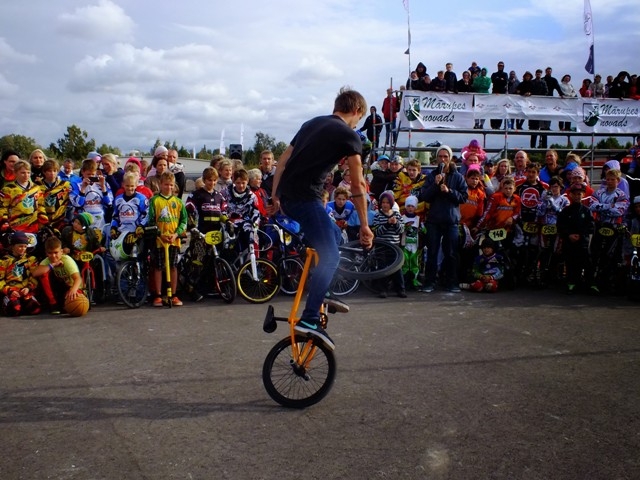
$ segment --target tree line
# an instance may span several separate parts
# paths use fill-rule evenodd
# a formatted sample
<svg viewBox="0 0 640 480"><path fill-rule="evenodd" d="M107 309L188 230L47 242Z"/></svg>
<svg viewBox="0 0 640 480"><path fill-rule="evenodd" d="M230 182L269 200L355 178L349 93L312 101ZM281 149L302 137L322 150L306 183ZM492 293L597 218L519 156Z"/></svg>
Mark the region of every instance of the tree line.
<svg viewBox="0 0 640 480"><path fill-rule="evenodd" d="M95 151L101 154L112 153L120 157L124 154L120 148L105 144L98 146L94 138L89 138L88 132L75 125L69 125L65 134L54 143L50 143L48 147L44 147L31 137L18 134L11 134L0 137L0 151L14 150L24 159L28 159L32 151L36 149L42 149L48 157L61 161L67 158L73 159L77 165L88 156L89 152ZM243 150L243 160L246 165L257 165L261 151L271 150L277 159L287 147L286 142L278 142L274 137L262 132L256 132L255 137L255 142L252 148ZM189 158L193 157L193 152L183 146L178 146L176 140L170 141L162 141L159 137L148 151L138 151L138 156L151 156L158 146L163 145L167 148L177 150L179 157ZM194 155L199 159L210 160L213 156L220 153L220 149L210 149L205 145ZM125 152L124 155L128 156L130 152Z"/></svg>

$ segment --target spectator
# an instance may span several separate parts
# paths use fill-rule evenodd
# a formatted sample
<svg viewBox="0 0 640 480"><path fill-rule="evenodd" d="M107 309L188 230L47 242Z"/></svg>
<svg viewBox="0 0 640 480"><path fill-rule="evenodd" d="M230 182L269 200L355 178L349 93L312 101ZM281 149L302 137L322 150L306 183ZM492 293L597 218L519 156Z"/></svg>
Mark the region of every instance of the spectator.
<svg viewBox="0 0 640 480"><path fill-rule="evenodd" d="M447 83L444 76L444 71L441 70L437 72L437 77L433 79L432 78L430 90L438 92L445 92L447 87Z"/></svg>
<svg viewBox="0 0 640 480"><path fill-rule="evenodd" d="M532 83L530 95L548 96L548 90L547 83L542 78L542 69L537 69ZM546 121L533 120L529 120L529 128L531 131L549 129ZM536 148L537 146L538 134L532 134L530 138L530 148ZM547 148L547 135L540 135L540 148Z"/></svg>
<svg viewBox="0 0 640 480"><path fill-rule="evenodd" d="M476 75L480 75L481 69L478 65L476 61L473 61L472 60L471 65L467 70L470 72L471 76Z"/></svg>
<svg viewBox="0 0 640 480"><path fill-rule="evenodd" d="M526 169L529 162L528 154L525 151L521 150L516 153L514 160L514 171L513 175L516 182L526 178Z"/></svg>
<svg viewBox="0 0 640 480"><path fill-rule="evenodd" d="M429 90L430 78L427 73L427 69L425 65L421 62L419 62L415 70L411 72L410 78L406 81L406 89L411 90L425 91Z"/></svg>
<svg viewBox="0 0 640 480"><path fill-rule="evenodd" d="M388 156L383 154L379 156L377 162L372 167L372 178L370 184L370 190L372 195L377 199L384 191L392 189L397 176L395 172L392 172L389 168L390 161Z"/></svg>
<svg viewBox="0 0 640 480"><path fill-rule="evenodd" d="M564 98L575 98L578 96L574 87L571 83L571 76L567 74L562 77L562 79L560 87ZM563 121L559 121L559 129L562 131L571 131L571 122Z"/></svg>
<svg viewBox="0 0 640 480"><path fill-rule="evenodd" d="M602 78L600 74L595 74L594 81L590 84L589 89L591 93L590 97L597 98L605 98L605 86L602 82Z"/></svg>
<svg viewBox="0 0 640 480"><path fill-rule="evenodd" d="M540 180L548 184L553 176L560 175L560 167L558 164L558 155L556 150L550 149L545 154L545 165L540 171L539 176Z"/></svg>
<svg viewBox="0 0 640 480"><path fill-rule="evenodd" d="M387 88L387 95L382 104L382 111L384 118L386 131L385 146L389 146L391 138L394 146L396 144L398 132L396 130L396 125L397 113L400 107L399 99L397 95L394 95L393 88ZM391 135L393 132L393 138Z"/></svg>
<svg viewBox="0 0 640 480"><path fill-rule="evenodd" d="M263 188L267 194L268 197L271 197L272 193L273 180L274 178L276 168L274 165L274 154L269 150L263 150L260 155L259 168L261 172L262 176L261 188Z"/></svg>
<svg viewBox="0 0 640 480"><path fill-rule="evenodd" d="M496 167L495 175L491 179L492 186L492 190L495 192L499 191L503 179L510 175L511 171L511 167L509 159L502 159L497 162Z"/></svg>
<svg viewBox="0 0 640 480"><path fill-rule="evenodd" d="M43 177L42 167L47 158L43 151L40 149L36 149L30 154L29 161L31 165L31 180L35 183L42 185Z"/></svg>
<svg viewBox="0 0 640 480"><path fill-rule="evenodd" d="M473 81L473 90L475 93L488 94L491 83L491 79L487 75L487 68L483 67L480 72L480 73ZM483 119L476 119L475 122L474 128L479 129L483 129L485 120Z"/></svg>
<svg viewBox="0 0 640 480"><path fill-rule="evenodd" d="M457 86L457 75L453 71L453 67L452 63L447 63L445 67L444 78L446 85L445 91L449 93L458 93L456 86Z"/></svg>
<svg viewBox="0 0 640 480"><path fill-rule="evenodd" d="M509 74L508 82L507 87L507 94L516 94L517 89L520 83L520 82L516 75L516 72L512 70ZM514 129L514 119L508 119L508 129ZM518 130L522 127L518 128Z"/></svg>
<svg viewBox="0 0 640 480"><path fill-rule="evenodd" d="M629 94L629 83L625 80L630 80L630 74L625 71L621 71L613 81L609 89L609 97L612 98L620 98L618 99L628 98Z"/></svg>
<svg viewBox="0 0 640 480"><path fill-rule="evenodd" d="M504 70L504 62L500 61L497 65L497 71L491 75L492 93L497 94L507 94L508 79L508 75ZM490 121L492 129L499 129L502 124L502 119L491 119Z"/></svg>
<svg viewBox="0 0 640 480"><path fill-rule="evenodd" d="M590 88L592 82L590 79L586 78L584 79L583 79L581 88L579 89L579 93L581 97L592 97L593 93Z"/></svg>
<svg viewBox="0 0 640 480"><path fill-rule="evenodd" d="M473 93L473 84L470 71L464 71L462 74L462 79L458 80L456 86L456 93Z"/></svg>
<svg viewBox="0 0 640 480"><path fill-rule="evenodd" d="M366 131L366 136L376 149L379 147L379 140L382 129L383 123L382 119L378 113L377 115L377 110L375 106L370 106L370 115L365 119L365 123L363 125L359 130L362 131Z"/></svg>
<svg viewBox="0 0 640 480"><path fill-rule="evenodd" d="M430 203L429 214L426 221L428 255L426 265L426 282L421 291L429 293L434 291L438 269L438 253L441 247L443 253L442 274L441 280L449 291L453 293L460 293L458 282L458 257L457 253L458 235L458 225L461 217L460 212L460 205L467 201L467 185L461 174L457 172L453 163L453 155L450 147L443 145L436 152L438 167L428 175L423 186L417 195L419 200Z"/></svg>

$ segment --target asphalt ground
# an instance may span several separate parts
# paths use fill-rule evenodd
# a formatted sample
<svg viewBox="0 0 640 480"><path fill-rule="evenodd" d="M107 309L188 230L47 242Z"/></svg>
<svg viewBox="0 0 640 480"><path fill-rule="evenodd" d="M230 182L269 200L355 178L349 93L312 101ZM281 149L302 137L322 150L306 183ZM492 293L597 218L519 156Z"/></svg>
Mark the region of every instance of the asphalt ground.
<svg viewBox="0 0 640 480"><path fill-rule="evenodd" d="M589 479L640 479L640 306L620 298L597 298L548 292L520 291L489 294L435 292L431 294L412 292L408 299L379 299L362 292L348 298L352 312L332 316L328 329L337 345L338 376L330 394L318 404L305 410L287 410L273 402L262 386L261 369L268 350L287 333L282 323L274 334L265 334L261 327L267 305L250 305L240 299L228 306L215 299L174 309L96 307L85 317L0 318L0 479ZM273 303L277 315L286 315L291 298L279 296Z"/></svg>

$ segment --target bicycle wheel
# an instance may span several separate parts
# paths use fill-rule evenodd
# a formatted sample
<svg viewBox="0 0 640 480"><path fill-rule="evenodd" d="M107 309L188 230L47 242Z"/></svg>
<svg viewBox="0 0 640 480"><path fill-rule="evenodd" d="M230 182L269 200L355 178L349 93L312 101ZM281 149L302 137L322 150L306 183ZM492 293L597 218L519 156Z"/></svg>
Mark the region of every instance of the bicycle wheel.
<svg viewBox="0 0 640 480"><path fill-rule="evenodd" d="M137 261L127 261L121 265L117 272L116 281L119 297L126 306L130 308L138 308L144 304L148 293L148 284L141 266Z"/></svg>
<svg viewBox="0 0 640 480"><path fill-rule="evenodd" d="M268 354L264 362L262 376L265 388L270 397L281 405L290 408L305 408L318 402L324 398L333 386L336 373L336 362L334 353L321 342L313 341L314 345L309 354L311 359L306 367L297 365L293 357L291 337L286 337L279 341ZM296 335L295 340L301 352L310 340L306 337L301 335Z"/></svg>
<svg viewBox="0 0 640 480"><path fill-rule="evenodd" d="M214 261L215 276L214 283L217 291L225 303L232 303L235 299L237 292L236 282L233 270L227 261L221 258L215 258Z"/></svg>
<svg viewBox="0 0 640 480"><path fill-rule="evenodd" d="M237 274L237 285L240 295L248 301L252 303L264 303L270 300L278 291L280 287L277 267L271 262L265 259L258 258L256 260L257 279L253 279L251 260L242 265Z"/></svg>
<svg viewBox="0 0 640 480"><path fill-rule="evenodd" d="M366 251L362 248L359 241L352 241L339 247L341 257L350 261L341 261L338 266L337 270L343 277L364 280L372 280L386 277L397 271L401 268L404 261L404 256L402 250L397 246L382 240L375 239L372 248Z"/></svg>
<svg viewBox="0 0 640 480"><path fill-rule="evenodd" d="M85 292L88 299L90 303L90 306L95 303L94 296L94 291L92 279L92 272L90 268L84 270L82 281L83 280Z"/></svg>
<svg viewBox="0 0 640 480"><path fill-rule="evenodd" d="M280 276L280 289L284 294L291 295L295 295L298 289L304 266L298 258L283 258L279 264L280 268L279 272Z"/></svg>
<svg viewBox="0 0 640 480"><path fill-rule="evenodd" d="M344 277L338 272L336 272L332 280L329 290L333 295L338 296L345 296L350 294L356 291L360 285L360 281L356 279L352 279ZM340 259L340 263L345 263L350 264L351 260L350 259L341 257ZM344 268L349 268L349 265L345 265Z"/></svg>

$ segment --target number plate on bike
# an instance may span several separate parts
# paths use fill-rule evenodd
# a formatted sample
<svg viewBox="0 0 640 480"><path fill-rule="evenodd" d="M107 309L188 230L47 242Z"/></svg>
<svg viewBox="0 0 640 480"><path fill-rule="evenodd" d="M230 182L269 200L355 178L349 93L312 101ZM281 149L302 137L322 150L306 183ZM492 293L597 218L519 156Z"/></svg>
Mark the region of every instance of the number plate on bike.
<svg viewBox="0 0 640 480"><path fill-rule="evenodd" d="M500 229L494 229L489 231L488 234L489 238L494 241L500 241L506 239L507 235L507 233L506 229L502 228Z"/></svg>
<svg viewBox="0 0 640 480"><path fill-rule="evenodd" d="M640 234L632 234L630 238L630 240L631 244L635 247L640 247Z"/></svg>
<svg viewBox="0 0 640 480"><path fill-rule="evenodd" d="M208 232L205 236L205 243L209 244L210 245L217 245L221 243L222 243L222 232L218 230L214 231L212 231Z"/></svg>
<svg viewBox="0 0 640 480"><path fill-rule="evenodd" d="M525 222L523 225L523 230L525 233L532 234L536 234L538 231L538 226L539 225L534 222Z"/></svg>
<svg viewBox="0 0 640 480"><path fill-rule="evenodd" d="M602 236L609 237L614 235L616 233L615 232L612 228L606 227L601 227L598 229L598 233Z"/></svg>
<svg viewBox="0 0 640 480"><path fill-rule="evenodd" d="M94 257L93 253L89 252L82 252L79 257L82 262L90 262Z"/></svg>
<svg viewBox="0 0 640 480"><path fill-rule="evenodd" d="M557 234L557 225L543 225L541 231L542 235L548 236Z"/></svg>

